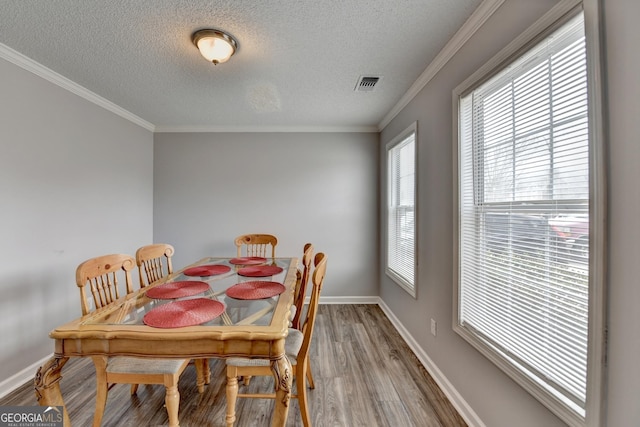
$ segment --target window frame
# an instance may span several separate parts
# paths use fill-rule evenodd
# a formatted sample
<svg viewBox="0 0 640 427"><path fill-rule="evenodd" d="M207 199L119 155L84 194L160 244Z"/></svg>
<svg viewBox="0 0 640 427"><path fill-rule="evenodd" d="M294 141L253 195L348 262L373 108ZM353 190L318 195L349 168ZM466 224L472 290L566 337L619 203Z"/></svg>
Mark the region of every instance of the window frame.
<svg viewBox="0 0 640 427"><path fill-rule="evenodd" d="M414 122L386 144L386 177L385 220L385 274L410 295L417 299L417 276L418 272L417 249L417 222L418 180L418 165L417 161L418 147L418 127L417 122ZM390 205L391 183L392 177L390 165L390 155L393 149L408 139L413 134L414 142L413 160L414 164L414 196L413 213L414 217L413 230L413 253L414 257L413 270L413 282L395 271L389 266L389 254L391 239L389 226L390 212L391 207Z"/></svg>
<svg viewBox="0 0 640 427"><path fill-rule="evenodd" d="M593 427L604 425L604 390L606 374L606 287L605 283L606 265L606 153L605 149L606 123L603 104L605 99L602 47L601 4L599 0L563 0L456 88L452 94L453 119L454 185L454 212L456 216L454 230L454 270L453 329L458 334L566 423L572 426ZM460 230L462 216L460 210L461 185L460 164L460 99L538 43L580 10L584 11L584 17L587 69L588 118L589 122L589 210L590 214L589 233L589 298L586 393L585 416L578 414L548 392L535 381L522 373L476 335L460 324Z"/></svg>

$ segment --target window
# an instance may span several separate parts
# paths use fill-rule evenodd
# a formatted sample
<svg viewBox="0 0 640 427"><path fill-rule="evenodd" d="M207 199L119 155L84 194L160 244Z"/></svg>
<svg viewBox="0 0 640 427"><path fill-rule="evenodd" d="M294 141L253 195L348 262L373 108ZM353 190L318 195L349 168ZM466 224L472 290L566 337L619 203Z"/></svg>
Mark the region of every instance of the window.
<svg viewBox="0 0 640 427"><path fill-rule="evenodd" d="M387 207L387 260L386 271L389 276L412 295L415 296L416 245L415 240L415 198L416 176L415 170L416 156L416 125L415 123L387 145L387 168L388 184Z"/></svg>
<svg viewBox="0 0 640 427"><path fill-rule="evenodd" d="M536 33L536 41L490 66L484 68L455 91L458 105L458 157L457 302L454 329L557 414L571 425L586 425L590 359L598 355L589 333L596 326L592 284L596 284L592 271L594 251L601 241L591 242L590 231L596 230L591 212L601 197L593 186L590 156L593 145L590 129L588 74L584 16L581 9L575 9Z"/></svg>

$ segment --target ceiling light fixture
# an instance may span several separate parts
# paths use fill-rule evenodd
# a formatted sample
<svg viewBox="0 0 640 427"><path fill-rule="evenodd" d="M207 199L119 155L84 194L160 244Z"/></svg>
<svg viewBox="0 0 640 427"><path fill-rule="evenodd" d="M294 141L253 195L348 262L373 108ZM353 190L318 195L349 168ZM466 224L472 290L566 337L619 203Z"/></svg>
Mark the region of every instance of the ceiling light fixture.
<svg viewBox="0 0 640 427"><path fill-rule="evenodd" d="M221 31L212 29L204 29L195 32L192 36L192 41L200 51L203 57L214 64L224 63L234 54L237 49L238 43L233 37Z"/></svg>

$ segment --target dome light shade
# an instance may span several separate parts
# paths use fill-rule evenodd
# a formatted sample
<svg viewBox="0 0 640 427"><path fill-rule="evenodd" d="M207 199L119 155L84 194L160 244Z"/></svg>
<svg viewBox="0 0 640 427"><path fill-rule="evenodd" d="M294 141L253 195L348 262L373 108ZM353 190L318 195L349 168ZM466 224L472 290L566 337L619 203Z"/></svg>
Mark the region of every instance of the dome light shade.
<svg viewBox="0 0 640 427"><path fill-rule="evenodd" d="M235 39L226 33L217 30L209 29L204 29L195 32L192 36L192 40L204 58L208 61L217 64L226 62L235 52L238 45Z"/></svg>

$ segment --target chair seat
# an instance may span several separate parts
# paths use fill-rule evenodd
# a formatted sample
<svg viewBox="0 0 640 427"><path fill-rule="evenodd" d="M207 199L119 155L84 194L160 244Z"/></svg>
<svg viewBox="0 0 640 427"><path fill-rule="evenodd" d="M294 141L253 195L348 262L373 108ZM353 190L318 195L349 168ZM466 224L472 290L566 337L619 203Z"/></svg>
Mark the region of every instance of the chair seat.
<svg viewBox="0 0 640 427"><path fill-rule="evenodd" d="M304 337L303 333L296 329L289 328L289 332L285 342L285 352L292 365L296 365L297 360L297 355L301 347ZM226 364L229 366L270 366L270 360L266 359L233 358L226 359Z"/></svg>
<svg viewBox="0 0 640 427"><path fill-rule="evenodd" d="M119 357L110 357L106 369L107 373L134 374L174 374L179 372L185 363L186 359L150 359L131 357L119 356Z"/></svg>

